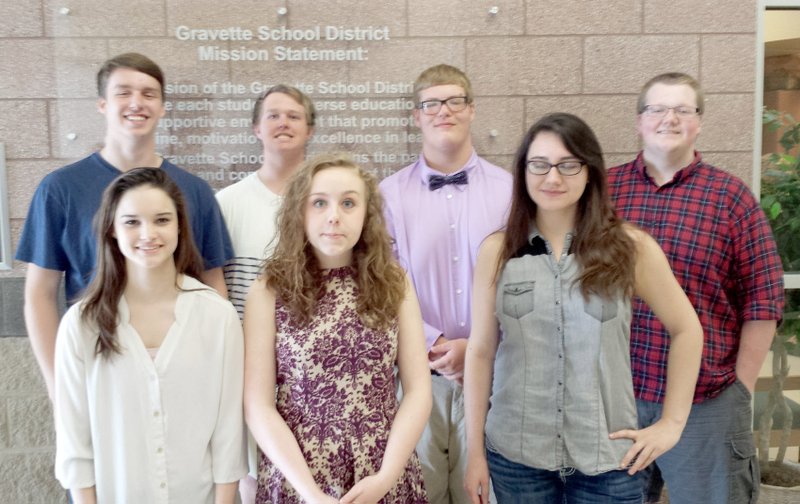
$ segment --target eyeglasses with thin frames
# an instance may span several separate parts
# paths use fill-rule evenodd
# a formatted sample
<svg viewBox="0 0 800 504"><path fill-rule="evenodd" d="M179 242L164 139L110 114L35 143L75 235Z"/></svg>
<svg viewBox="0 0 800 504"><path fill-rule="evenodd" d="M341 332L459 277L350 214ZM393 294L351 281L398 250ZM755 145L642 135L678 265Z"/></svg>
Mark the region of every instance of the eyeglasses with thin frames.
<svg viewBox="0 0 800 504"><path fill-rule="evenodd" d="M437 99L431 99L420 102L417 106L425 115L437 115L441 109L442 105L446 105L451 112L456 113L464 110L470 102L467 96L452 96L443 100Z"/></svg>
<svg viewBox="0 0 800 504"><path fill-rule="evenodd" d="M677 117L684 118L689 118L698 115L700 111L699 107L693 107L681 105L673 107L657 104L653 104L651 105L645 105L642 110L641 114L649 117L660 118L664 117L670 110L674 111Z"/></svg>
<svg viewBox="0 0 800 504"><path fill-rule="evenodd" d="M580 173L585 163L578 160L564 161L554 164L538 159L533 160L528 160L526 164L527 170L534 175L547 175L554 166L560 175L565 176L573 176Z"/></svg>

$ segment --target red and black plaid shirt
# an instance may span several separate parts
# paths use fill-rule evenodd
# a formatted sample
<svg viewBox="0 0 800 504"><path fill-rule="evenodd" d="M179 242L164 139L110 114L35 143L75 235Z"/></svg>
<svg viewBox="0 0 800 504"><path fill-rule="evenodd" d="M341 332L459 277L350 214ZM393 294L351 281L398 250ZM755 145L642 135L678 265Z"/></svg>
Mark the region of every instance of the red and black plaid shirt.
<svg viewBox="0 0 800 504"><path fill-rule="evenodd" d="M751 320L781 320L784 300L782 267L770 226L755 197L741 180L702 161L698 152L693 163L677 172L672 180L659 188L647 173L641 152L633 162L610 169L608 174L609 192L621 217L643 228L657 240L666 254L674 273L696 310L704 330L703 357L694 399L698 403L717 395L735 380L735 369L742 323ZM634 299L631 332L631 363L636 397L645 401L663 402L666 386L666 375L669 335L650 309L640 299Z"/></svg>

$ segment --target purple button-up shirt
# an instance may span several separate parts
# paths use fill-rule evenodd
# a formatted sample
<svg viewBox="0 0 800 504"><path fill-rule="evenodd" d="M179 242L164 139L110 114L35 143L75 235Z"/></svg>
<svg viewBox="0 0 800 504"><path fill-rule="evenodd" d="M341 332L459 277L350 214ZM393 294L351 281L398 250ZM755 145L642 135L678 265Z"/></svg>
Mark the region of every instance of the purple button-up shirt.
<svg viewBox="0 0 800 504"><path fill-rule="evenodd" d="M474 152L462 170L468 174L468 185L446 185L434 191L428 189L428 176L434 174L443 175L428 166L421 154L419 160L383 180L380 185L385 201L385 212L388 229L394 240L395 255L409 274L420 302L428 351L441 334L448 339L468 338L471 325L471 299L473 274L480 245L487 236L505 228L511 199L512 177L508 172L480 158Z"/></svg>

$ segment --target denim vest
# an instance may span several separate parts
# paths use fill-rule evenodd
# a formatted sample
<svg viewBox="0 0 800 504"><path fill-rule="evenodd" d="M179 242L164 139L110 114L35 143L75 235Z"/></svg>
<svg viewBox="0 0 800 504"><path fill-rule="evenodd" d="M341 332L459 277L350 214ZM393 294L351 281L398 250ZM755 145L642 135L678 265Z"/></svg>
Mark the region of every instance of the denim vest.
<svg viewBox="0 0 800 504"><path fill-rule="evenodd" d="M568 253L572 236L568 235L560 263L552 254L549 244L534 230L527 245L506 263L497 284L496 315L502 330L495 360L491 402L486 425L487 447L512 461L540 469L551 470L574 468L588 476L617 469L632 440L608 440L608 434L620 429L637 428L637 416L632 384L629 351L631 311L630 300L626 295L610 300L592 294L586 301L575 282L581 270L574 254Z"/></svg>

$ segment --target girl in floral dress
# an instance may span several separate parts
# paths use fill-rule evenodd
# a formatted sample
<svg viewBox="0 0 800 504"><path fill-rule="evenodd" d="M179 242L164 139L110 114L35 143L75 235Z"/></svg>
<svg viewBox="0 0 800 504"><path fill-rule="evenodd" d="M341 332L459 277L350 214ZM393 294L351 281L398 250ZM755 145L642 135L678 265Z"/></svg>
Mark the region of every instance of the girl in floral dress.
<svg viewBox="0 0 800 504"><path fill-rule="evenodd" d="M374 178L343 155L323 155L306 163L290 183L278 220L280 240L273 256L265 264L261 278L251 287L245 306L245 418L261 450L256 503L427 503L418 459L413 452L431 409L431 390L420 312L413 288L393 256L382 216L382 201ZM394 371L397 366L404 397L398 404Z"/></svg>

